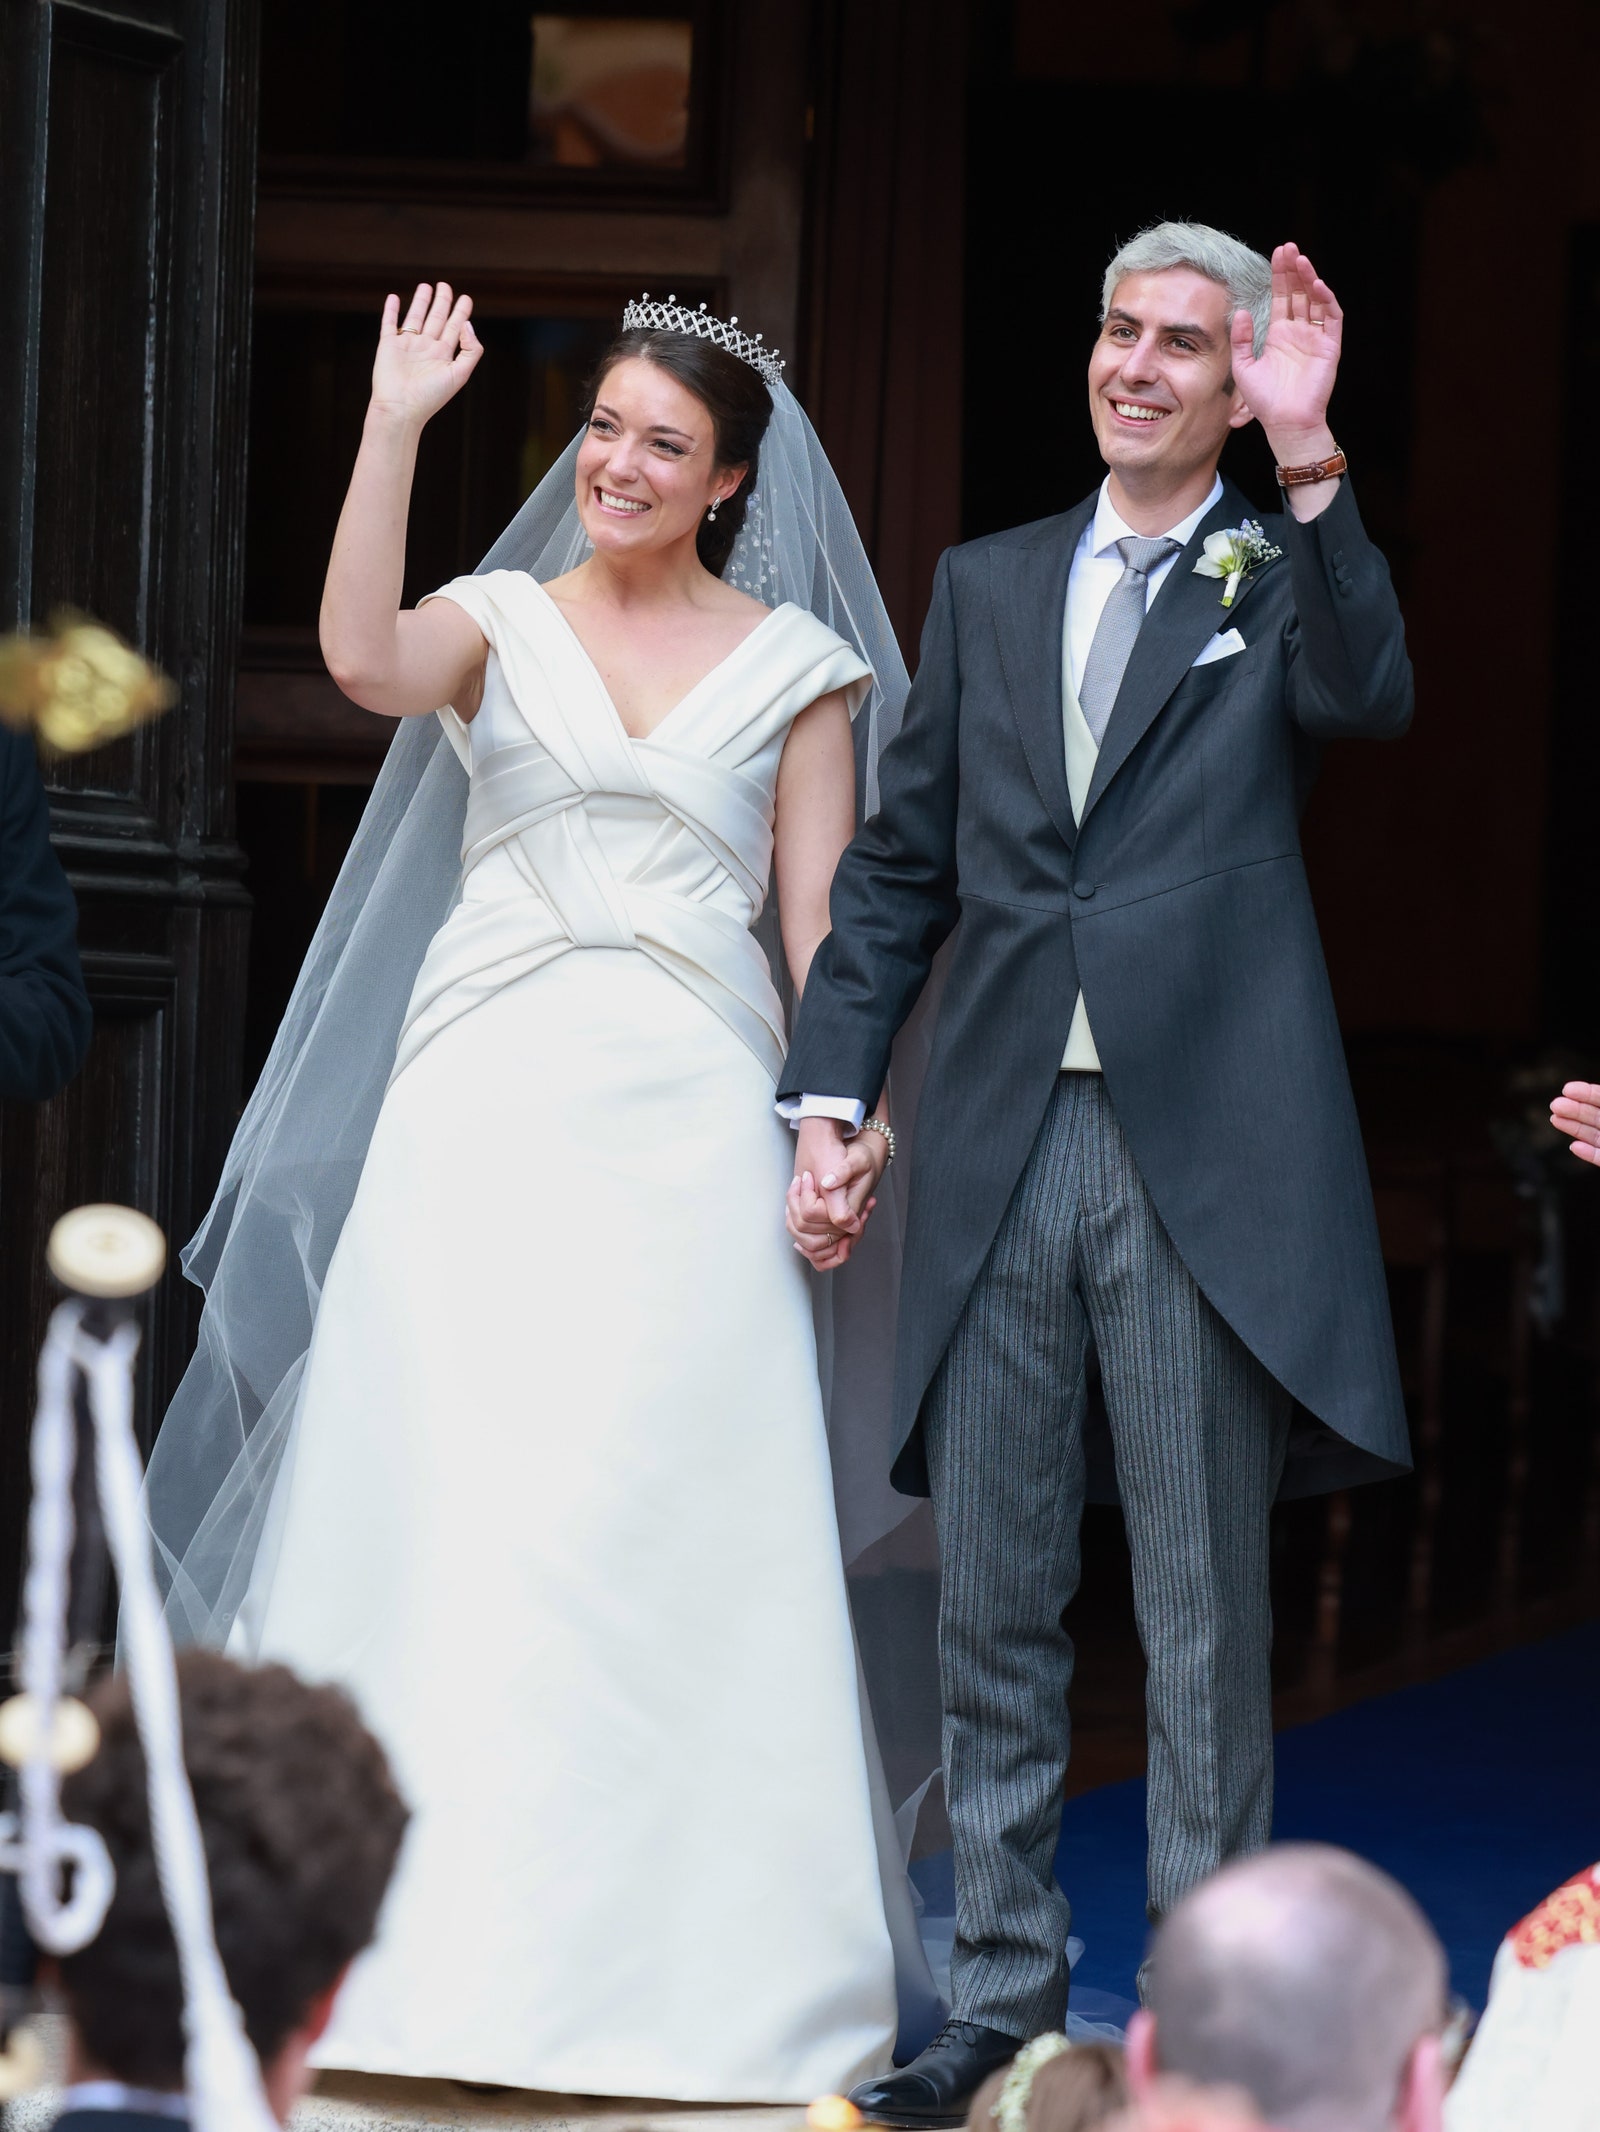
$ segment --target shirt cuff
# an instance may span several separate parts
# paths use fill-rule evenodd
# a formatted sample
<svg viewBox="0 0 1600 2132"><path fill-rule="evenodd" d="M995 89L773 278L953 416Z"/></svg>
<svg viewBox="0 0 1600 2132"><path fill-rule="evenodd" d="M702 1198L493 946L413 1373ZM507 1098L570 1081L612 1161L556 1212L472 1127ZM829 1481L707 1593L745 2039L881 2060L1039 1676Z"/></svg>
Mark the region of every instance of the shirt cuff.
<svg viewBox="0 0 1600 2132"><path fill-rule="evenodd" d="M804 1119L812 1117L832 1118L848 1128L846 1138L860 1130L866 1114L865 1106L860 1100L805 1093L798 1097L779 1098L776 1103L777 1112L796 1129Z"/></svg>

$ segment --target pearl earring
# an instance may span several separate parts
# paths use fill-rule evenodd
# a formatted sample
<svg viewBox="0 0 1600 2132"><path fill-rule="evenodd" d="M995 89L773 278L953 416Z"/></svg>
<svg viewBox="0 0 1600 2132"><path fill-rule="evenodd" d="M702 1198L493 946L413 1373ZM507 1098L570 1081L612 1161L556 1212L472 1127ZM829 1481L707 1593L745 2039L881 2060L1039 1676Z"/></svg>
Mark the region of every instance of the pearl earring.
<svg viewBox="0 0 1600 2132"><path fill-rule="evenodd" d="M719 506L722 499L720 497L714 499L708 510L707 516L709 521L715 522Z"/></svg>

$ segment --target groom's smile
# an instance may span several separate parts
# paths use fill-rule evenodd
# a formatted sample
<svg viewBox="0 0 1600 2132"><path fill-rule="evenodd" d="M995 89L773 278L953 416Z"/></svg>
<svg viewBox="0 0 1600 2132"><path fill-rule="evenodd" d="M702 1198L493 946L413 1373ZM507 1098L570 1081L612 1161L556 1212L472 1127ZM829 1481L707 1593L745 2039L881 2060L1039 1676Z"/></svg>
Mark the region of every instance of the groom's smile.
<svg viewBox="0 0 1600 2132"><path fill-rule="evenodd" d="M1182 268L1125 275L1117 285L1089 359L1090 410L1099 448L1117 486L1177 488L1214 465L1230 428L1250 418L1231 377L1230 312L1226 291L1203 275Z"/></svg>

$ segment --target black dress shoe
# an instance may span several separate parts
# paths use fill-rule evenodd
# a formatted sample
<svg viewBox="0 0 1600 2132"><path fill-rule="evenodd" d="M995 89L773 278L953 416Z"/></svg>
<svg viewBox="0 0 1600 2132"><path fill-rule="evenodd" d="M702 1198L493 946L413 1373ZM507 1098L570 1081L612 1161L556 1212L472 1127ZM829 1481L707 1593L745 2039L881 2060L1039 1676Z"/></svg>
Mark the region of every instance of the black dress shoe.
<svg viewBox="0 0 1600 2132"><path fill-rule="evenodd" d="M863 2083L851 2090L849 2099L869 2121L890 2126L912 2128L954 2127L964 2124L970 2099L990 2074L1010 2061L1021 2047L1021 2040L985 2026L952 2018L915 2059L899 2071Z"/></svg>

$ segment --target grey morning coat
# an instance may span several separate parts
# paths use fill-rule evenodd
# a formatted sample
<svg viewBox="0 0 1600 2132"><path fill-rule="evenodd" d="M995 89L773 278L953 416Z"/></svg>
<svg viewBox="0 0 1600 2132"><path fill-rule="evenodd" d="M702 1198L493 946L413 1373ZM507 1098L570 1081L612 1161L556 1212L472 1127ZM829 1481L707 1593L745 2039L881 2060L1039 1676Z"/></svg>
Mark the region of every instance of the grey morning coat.
<svg viewBox="0 0 1600 2132"><path fill-rule="evenodd" d="M1406 1469L1410 1452L1370 1185L1299 840L1299 821L1325 740L1402 735L1413 712L1412 674L1388 567L1366 535L1347 479L1324 514L1304 526L1287 514L1260 520L1283 558L1256 569L1224 610L1220 581L1194 573L1205 535L1258 515L1229 483L1154 597L1108 723L1080 825L1069 804L1063 733L1062 638L1069 564L1097 497L1059 516L950 549L941 558L902 730L881 761L881 805L844 854L832 888L832 931L813 961L778 1092L878 1098L894 1038L959 918L916 1126L897 1349L895 1485L926 1494L920 1407L1024 1165L1056 1079L1080 984L1112 1103L1163 1221L1202 1291L1301 1407L1282 1493L1305 1494ZM1234 627L1245 651L1192 666L1214 633Z"/></svg>

